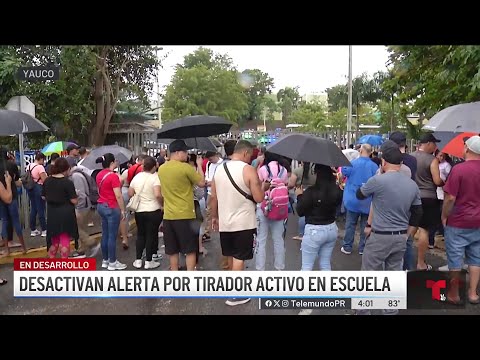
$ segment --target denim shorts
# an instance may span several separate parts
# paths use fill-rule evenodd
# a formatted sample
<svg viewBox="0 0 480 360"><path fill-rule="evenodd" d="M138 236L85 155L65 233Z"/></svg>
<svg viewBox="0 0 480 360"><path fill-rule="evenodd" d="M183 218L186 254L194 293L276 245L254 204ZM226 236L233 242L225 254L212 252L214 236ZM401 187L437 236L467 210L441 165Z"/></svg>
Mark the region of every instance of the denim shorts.
<svg viewBox="0 0 480 360"><path fill-rule="evenodd" d="M480 266L480 228L469 229L465 229L447 226L445 228L445 241L448 265L449 269L459 270L462 269L465 257L465 264L475 266Z"/></svg>

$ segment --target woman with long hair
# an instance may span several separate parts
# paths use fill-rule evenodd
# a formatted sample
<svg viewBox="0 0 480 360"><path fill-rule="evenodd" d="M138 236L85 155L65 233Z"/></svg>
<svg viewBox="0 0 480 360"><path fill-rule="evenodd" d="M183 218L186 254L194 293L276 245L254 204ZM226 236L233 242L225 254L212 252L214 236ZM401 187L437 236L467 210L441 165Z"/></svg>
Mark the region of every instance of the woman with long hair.
<svg viewBox="0 0 480 360"><path fill-rule="evenodd" d="M318 256L320 270L331 271L331 256L337 239L338 231L336 223L336 214L337 206L342 202L342 192L336 182L336 177L333 173L332 169L328 166L316 164L314 168L316 176L316 180L315 184L307 189L304 194L302 187L298 187L295 191L297 198L297 211L299 216L305 216L306 220L305 232L303 238L301 247L302 253L302 271L311 271Z"/></svg>
<svg viewBox="0 0 480 360"><path fill-rule="evenodd" d="M126 218L126 211L121 190L121 184L120 177L113 171L118 165L114 155L110 153L107 153L96 159L96 163L101 163L103 168L97 175L96 179L99 195L97 210L102 220L102 238L101 242L102 254L102 268L106 268L109 270L123 270L128 266L118 261L116 255L116 241L121 219Z"/></svg>
<svg viewBox="0 0 480 360"><path fill-rule="evenodd" d="M136 259L132 265L136 268L141 268L143 265L142 258L142 254L145 248L146 256L144 269L151 269L159 267L161 263L152 259L153 253L157 254L158 248L158 229L163 218L163 214L162 210L163 202L161 191L160 181L156 172L156 161L152 156L147 156L143 161L143 171L139 173L132 179L128 192L128 197L139 196L139 205L135 213L135 219L137 226L136 255Z"/></svg>
<svg viewBox="0 0 480 360"><path fill-rule="evenodd" d="M78 231L75 212L75 206L79 200L73 182L68 178L70 174L70 166L68 162L65 158L57 158L55 163L51 168L51 175L45 181L43 187L42 196L46 199L48 216L47 223L47 237L52 242L48 252L50 258L55 258L59 249L62 258L68 258L70 251L70 239L74 238L78 238Z"/></svg>

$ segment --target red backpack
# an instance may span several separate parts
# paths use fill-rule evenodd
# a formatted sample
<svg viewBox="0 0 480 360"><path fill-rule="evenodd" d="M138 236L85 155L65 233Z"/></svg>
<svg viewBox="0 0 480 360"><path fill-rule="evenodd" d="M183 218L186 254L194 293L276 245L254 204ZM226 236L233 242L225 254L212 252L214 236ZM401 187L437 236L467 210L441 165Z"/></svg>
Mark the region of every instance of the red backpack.
<svg viewBox="0 0 480 360"><path fill-rule="evenodd" d="M275 178L272 174L269 165L265 165L267 169L271 183L271 188L265 194L264 200L261 204L261 208L265 216L270 220L276 221L288 219L289 197L289 193L288 188L281 179L282 175L286 171L285 168L277 163L279 170Z"/></svg>

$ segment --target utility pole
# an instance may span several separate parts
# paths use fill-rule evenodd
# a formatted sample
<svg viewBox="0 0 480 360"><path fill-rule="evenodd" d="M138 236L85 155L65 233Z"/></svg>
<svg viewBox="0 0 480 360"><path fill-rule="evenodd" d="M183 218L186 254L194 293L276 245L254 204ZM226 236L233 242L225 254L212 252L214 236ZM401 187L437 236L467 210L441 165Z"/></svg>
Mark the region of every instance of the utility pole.
<svg viewBox="0 0 480 360"><path fill-rule="evenodd" d="M157 108L158 114L159 128L162 128L162 120L161 116L162 114L161 102L160 85L160 74L161 66L160 66L157 72ZM164 49L160 47L161 48L157 48L156 52L157 58L158 60L158 53L159 49L160 51Z"/></svg>
<svg viewBox="0 0 480 360"><path fill-rule="evenodd" d="M347 143L346 141L347 148L350 146L352 138L351 139L352 125L352 47L350 44L349 49L349 65L348 86L348 107L347 128Z"/></svg>

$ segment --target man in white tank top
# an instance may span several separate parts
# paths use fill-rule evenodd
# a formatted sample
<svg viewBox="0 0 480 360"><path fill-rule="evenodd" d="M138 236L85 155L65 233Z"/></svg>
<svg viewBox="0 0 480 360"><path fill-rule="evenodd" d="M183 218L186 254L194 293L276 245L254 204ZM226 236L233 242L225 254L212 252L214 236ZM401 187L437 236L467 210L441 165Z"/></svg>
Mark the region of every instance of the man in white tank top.
<svg viewBox="0 0 480 360"><path fill-rule="evenodd" d="M264 197L264 192L256 171L253 167L248 164L253 153L253 146L250 142L242 140L236 144L235 149L230 161L226 162L217 168L212 185L210 200L210 205L212 213L212 227L214 231L220 231L222 254L228 258L229 269L235 271L244 270L244 261L253 259L257 224L256 215L256 204L262 202ZM226 304L232 306L247 303L250 299L228 299ZM231 181L228 174L232 177Z"/></svg>

